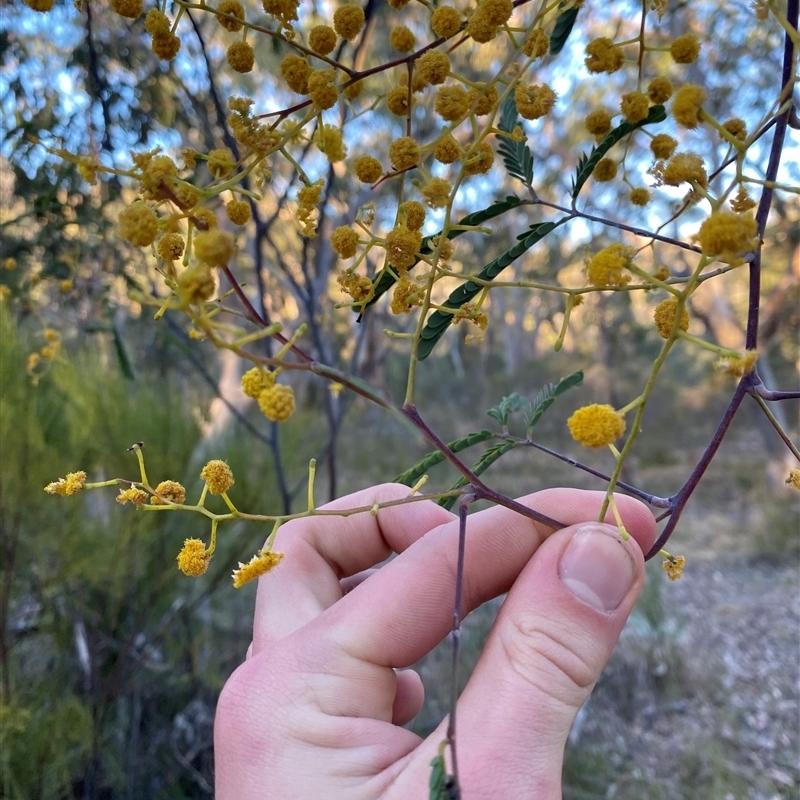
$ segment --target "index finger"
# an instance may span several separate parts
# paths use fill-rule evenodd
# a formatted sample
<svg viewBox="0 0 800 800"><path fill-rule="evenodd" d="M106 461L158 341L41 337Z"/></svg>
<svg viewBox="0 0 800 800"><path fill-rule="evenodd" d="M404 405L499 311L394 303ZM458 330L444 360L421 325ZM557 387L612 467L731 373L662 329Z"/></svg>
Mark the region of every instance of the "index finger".
<svg viewBox="0 0 800 800"><path fill-rule="evenodd" d="M340 581L378 564L394 553L402 552L429 531L455 519L453 515L429 499L347 516L313 516L289 522L279 529L273 548L286 554L280 566L259 579L256 603L252 651L255 655L266 646L285 637L310 621L343 597ZM338 499L319 508L324 511L343 511L409 498L409 487L401 484L382 484Z"/></svg>

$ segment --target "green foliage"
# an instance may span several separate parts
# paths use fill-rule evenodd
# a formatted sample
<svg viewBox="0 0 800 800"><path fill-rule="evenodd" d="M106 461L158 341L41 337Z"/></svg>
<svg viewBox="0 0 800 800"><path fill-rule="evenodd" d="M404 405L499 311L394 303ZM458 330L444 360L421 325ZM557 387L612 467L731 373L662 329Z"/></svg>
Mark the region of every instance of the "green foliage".
<svg viewBox="0 0 800 800"><path fill-rule="evenodd" d="M526 420L526 426L529 436L531 430L550 406L554 403L556 398L571 388L582 384L584 375L583 371L579 370L563 378L556 384L549 383L544 385L538 392L531 404Z"/></svg>
<svg viewBox="0 0 800 800"><path fill-rule="evenodd" d="M485 281L493 281L508 266L566 220L565 218L554 222L536 223L517 237L518 243L484 266L476 278ZM428 319L422 332L418 352L419 360L427 358L453 321L454 314L437 310ZM457 310L477 296L486 287L471 280L464 283L451 293L443 305L446 308Z"/></svg>
<svg viewBox="0 0 800 800"><path fill-rule="evenodd" d="M663 105L655 105L650 108L646 118L635 123L623 122L606 135L600 143L587 154L583 154L579 160L576 175L573 180L572 193L573 201L576 200L585 182L589 179L597 164L614 145L637 129L646 125L664 121L666 117L666 111Z"/></svg>
<svg viewBox="0 0 800 800"><path fill-rule="evenodd" d="M136 368L141 379L132 383L118 369L112 340L105 351L99 336L75 358L60 356L35 387L26 375L25 360L38 335L27 328L18 333L6 312L1 317L0 404L0 535L2 588L12 598L5 619L7 661L2 665L9 692L2 698L2 790L6 798L56 800L91 790L107 792L135 785L138 797L187 798L196 794L195 771L210 772L210 728L215 693L245 651L247 633L234 624L248 612L253 590L232 591L229 575L237 560L247 560L263 542L267 530L221 528L218 549L206 577L194 582L176 569L175 557L186 537L208 537L207 521L195 514L143 512L114 503L117 488L91 490L69 497L46 496L42 487L69 471L86 470L90 480L139 477L136 459L127 449L134 441L144 440L149 480L176 479L185 484L190 500L200 494L205 445L193 409L209 399L172 372L157 379L144 363ZM225 455L237 479L231 496L250 508L277 503L265 454L244 441L238 448L230 441L210 457ZM175 747L190 755L191 769L175 761ZM188 741L181 739L186 725L194 732Z"/></svg>
<svg viewBox="0 0 800 800"><path fill-rule="evenodd" d="M396 477L393 482L399 482L411 486L435 465L445 461L445 456L440 450L434 450L427 454L413 466ZM488 430L483 430L471 433L466 436L453 441L446 445L452 452L456 453L493 437L494 433Z"/></svg>
<svg viewBox="0 0 800 800"><path fill-rule="evenodd" d="M505 199L496 202L485 208L467 215L459 220L457 225L467 227L476 227L522 205L524 201L513 195L508 195ZM394 274L385 268L380 274L374 286L373 296L367 305L372 305L393 286L396 281ZM431 255L434 251L433 241L441 235L441 230L435 234L423 238L419 252L424 255ZM448 239L452 240L469 231L462 229L448 230ZM355 310L362 311L362 306L355 306Z"/></svg>
<svg viewBox="0 0 800 800"><path fill-rule="evenodd" d="M523 141L517 141L508 137L499 137L497 149L503 160L508 174L518 179L530 188L533 181L533 155L528 145ZM502 107L498 127L502 131L511 134L520 123L513 93L509 93Z"/></svg>
<svg viewBox="0 0 800 800"><path fill-rule="evenodd" d="M579 5L574 5L558 15L550 40L550 51L551 55L555 55L561 52L574 26L580 7ZM563 7L565 3L561 2L559 8Z"/></svg>
<svg viewBox="0 0 800 800"><path fill-rule="evenodd" d="M444 756L440 753L430 762L431 770L429 781L429 800L446 800L447 796L446 792L447 772Z"/></svg>
<svg viewBox="0 0 800 800"><path fill-rule="evenodd" d="M512 413L523 408L527 401L518 392L513 392L510 396L504 397L498 405L489 409L486 413L504 427L507 425L509 417Z"/></svg>

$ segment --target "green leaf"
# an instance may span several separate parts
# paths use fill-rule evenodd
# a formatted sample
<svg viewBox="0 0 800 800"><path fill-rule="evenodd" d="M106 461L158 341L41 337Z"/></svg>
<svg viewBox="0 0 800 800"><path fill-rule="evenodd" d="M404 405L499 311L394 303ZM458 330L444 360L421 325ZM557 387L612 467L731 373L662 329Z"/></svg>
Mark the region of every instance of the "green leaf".
<svg viewBox="0 0 800 800"><path fill-rule="evenodd" d="M531 187L533 178L533 156L530 149L525 142L519 142L506 137L498 137L499 143L497 149L503 159L508 174L521 180L526 186ZM518 114L513 93L509 93L504 102L498 127L502 131L512 133L519 123Z"/></svg>
<svg viewBox="0 0 800 800"><path fill-rule="evenodd" d="M394 482L412 486L431 468L445 459L444 455L441 451L435 450L427 454L409 469L394 478ZM447 444L448 447L454 454L476 444L490 439L495 434L488 430L481 430L470 434Z"/></svg>
<svg viewBox="0 0 800 800"><path fill-rule="evenodd" d="M554 222L546 222L533 225L525 232L517 237L519 242L485 266L477 276L482 281L493 281L505 268L567 219L566 217ZM453 321L453 314L438 310L429 317L422 332L418 350L418 357L421 361L428 357L439 340ZM469 280L454 290L443 305L445 308L458 309L473 299L483 290L484 286Z"/></svg>
<svg viewBox="0 0 800 800"><path fill-rule="evenodd" d="M429 781L429 800L446 800L447 796L446 789L447 773L444 756L438 755L430 762L431 770Z"/></svg>
<svg viewBox="0 0 800 800"><path fill-rule="evenodd" d="M537 394L532 403L526 425L528 432L532 429L546 411L554 402L557 397L565 392L569 389L582 383L584 377L583 372L579 370L562 379L556 384L549 383L542 387Z"/></svg>
<svg viewBox="0 0 800 800"><path fill-rule="evenodd" d="M503 455L518 446L515 442L503 441L487 449L472 469L472 471L477 477L484 472ZM449 497L442 497L437 503L449 511L459 498L456 495ZM456 490L466 485L468 481L465 477L461 477L451 486L450 491Z"/></svg>
<svg viewBox="0 0 800 800"><path fill-rule="evenodd" d="M495 202L486 208L472 213L459 220L455 225L470 226L478 226L512 209L519 207L524 201L514 195L510 195L503 200ZM376 301L392 287L395 282L395 277L385 268L380 275L374 290L374 294L368 305L372 305ZM439 232L423 239L420 249L421 254L426 255L430 254L434 251L433 240L441 234L440 230ZM452 240L469 231L462 230L451 230L448 234L448 239ZM355 306L355 311L363 313L363 306ZM409 270L414 269L413 265Z"/></svg>
<svg viewBox="0 0 800 800"><path fill-rule="evenodd" d="M505 426L511 413L520 409L525 405L526 401L522 396L515 392L506 397L504 397L498 405L488 410L487 414L497 421L501 425Z"/></svg>
<svg viewBox="0 0 800 800"><path fill-rule="evenodd" d="M550 51L551 55L555 55L561 52L573 28L579 10L579 6L573 6L560 14L556 21L553 31L550 38ZM561 3L559 7L563 7L566 3Z"/></svg>
<svg viewBox="0 0 800 800"><path fill-rule="evenodd" d="M614 129L589 153L582 156L578 163L577 172L573 181L572 198L576 199L586 181L591 175L597 164L610 149L614 145L635 130L645 125L660 122L666 119L666 112L663 105L655 105L650 108L648 117L635 123L624 122Z"/></svg>

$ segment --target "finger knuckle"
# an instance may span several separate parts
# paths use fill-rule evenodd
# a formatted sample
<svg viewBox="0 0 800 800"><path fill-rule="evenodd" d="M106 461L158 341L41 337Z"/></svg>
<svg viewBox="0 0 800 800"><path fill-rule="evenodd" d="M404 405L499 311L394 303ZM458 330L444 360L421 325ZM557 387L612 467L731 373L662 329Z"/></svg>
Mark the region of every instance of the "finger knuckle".
<svg viewBox="0 0 800 800"><path fill-rule="evenodd" d="M573 632L568 633L564 628L551 621L543 620L539 615L520 615L515 617L503 643L509 663L519 676L540 690L563 701L581 703L597 679L596 671L591 664L579 651L582 643Z"/></svg>

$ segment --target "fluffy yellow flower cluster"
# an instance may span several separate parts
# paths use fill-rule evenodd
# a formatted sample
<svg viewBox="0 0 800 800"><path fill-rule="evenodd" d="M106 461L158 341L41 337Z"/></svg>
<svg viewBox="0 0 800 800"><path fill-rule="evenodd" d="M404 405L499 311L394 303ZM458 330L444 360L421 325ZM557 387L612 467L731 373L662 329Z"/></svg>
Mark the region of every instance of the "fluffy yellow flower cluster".
<svg viewBox="0 0 800 800"><path fill-rule="evenodd" d="M624 434L626 427L624 417L611 406L606 404L591 404L575 411L567 422L568 427L573 438L581 444L588 447L597 448L611 444Z"/></svg>

